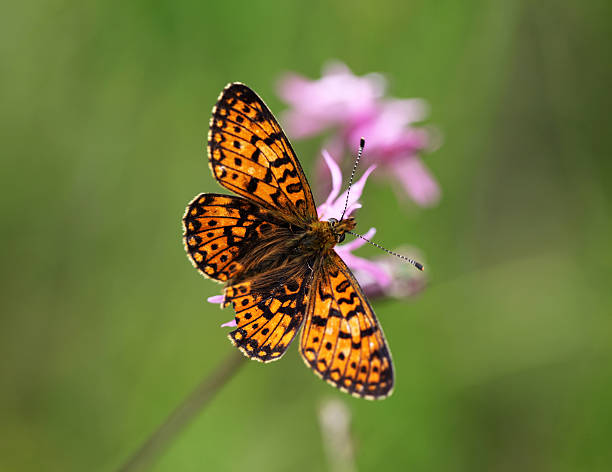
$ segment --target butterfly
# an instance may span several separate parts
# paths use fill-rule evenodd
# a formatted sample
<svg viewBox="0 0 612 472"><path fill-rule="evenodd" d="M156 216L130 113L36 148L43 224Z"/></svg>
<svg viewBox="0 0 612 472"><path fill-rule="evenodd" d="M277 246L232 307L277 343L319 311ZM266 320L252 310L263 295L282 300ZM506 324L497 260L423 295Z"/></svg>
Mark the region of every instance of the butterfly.
<svg viewBox="0 0 612 472"><path fill-rule="evenodd" d="M196 196L189 204L183 218L185 248L192 263L205 276L225 284L223 307L232 306L235 312L236 327L228 337L247 357L263 362L275 361L282 356L303 325L299 349L304 362L320 377L341 390L361 398L380 399L391 395L394 383L392 359L382 330L371 306L354 276L333 248L357 225L352 217L320 221L309 184L293 149L277 121L259 96L243 83L230 83L221 93L213 110L208 137L208 160L214 178L224 187L237 195L206 193Z"/></svg>

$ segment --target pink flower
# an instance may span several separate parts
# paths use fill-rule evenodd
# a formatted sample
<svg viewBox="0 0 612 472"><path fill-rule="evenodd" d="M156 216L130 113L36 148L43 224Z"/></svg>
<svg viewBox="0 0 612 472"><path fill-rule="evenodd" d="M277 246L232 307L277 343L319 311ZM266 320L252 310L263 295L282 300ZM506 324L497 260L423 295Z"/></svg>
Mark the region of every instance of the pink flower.
<svg viewBox="0 0 612 472"><path fill-rule="evenodd" d="M413 125L427 117L427 104L421 99L395 99L383 98L386 86L384 78L378 74L371 74L361 77L354 75L346 65L336 62L325 68L321 79L311 80L295 75L288 75L280 83L279 94L291 107L284 115L284 122L289 133L296 138L311 136L333 128L335 132L326 145L336 154L352 154L355 145L362 135L366 140L365 160L382 166L383 173L398 180L404 192L419 205L428 206L437 203L440 197L440 190L438 184L421 161L417 153L435 146L428 130Z"/></svg>
<svg viewBox="0 0 612 472"><path fill-rule="evenodd" d="M377 100L382 97L385 87L385 82L382 76L375 74L371 74L361 77L354 76L347 66L339 62L333 62L324 67L324 75L319 81L312 81L295 74L289 74L282 78L279 84L279 96L293 107L285 113L282 120L289 133L295 137L305 137L319 132L330 126L342 125L348 122L355 124L367 119L374 114Z"/></svg>

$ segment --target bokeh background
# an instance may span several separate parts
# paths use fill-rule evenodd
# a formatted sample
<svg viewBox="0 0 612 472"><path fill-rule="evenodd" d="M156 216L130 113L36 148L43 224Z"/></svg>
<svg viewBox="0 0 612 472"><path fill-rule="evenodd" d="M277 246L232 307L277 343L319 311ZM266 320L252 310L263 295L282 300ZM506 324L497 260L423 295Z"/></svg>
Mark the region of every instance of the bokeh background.
<svg viewBox="0 0 612 472"><path fill-rule="evenodd" d="M612 4L604 0L579 2L477 0L461 1L208 2L35 0L4 5L0 16L2 180L2 236L0 354L0 470L105 471L116 469L166 416L232 349L219 325L232 315L204 301L220 287L200 277L183 254L180 220L187 202L198 192L219 190L206 165L204 144L211 107L226 82L241 80L259 92L277 114L284 108L274 90L280 74L291 70L315 79L328 59L342 59L357 73L382 72L389 78L392 96L425 98L431 106L430 120L444 135L443 147L425 158L444 191L440 205L428 210L399 203L384 181L368 181L359 218L361 228L378 227L377 240L390 248L409 243L425 253L431 284L418 298L374 302L395 358L397 381L395 395L381 403L353 399L331 389L305 368L294 346L280 363L247 363L155 465L155 471L238 470L329 470L317 413L323 400L337 397L349 408L358 469L474 471L602 471L612 469L612 304L610 111ZM312 175L320 141L294 143L307 172ZM360 255L379 256L375 248L362 248Z"/></svg>

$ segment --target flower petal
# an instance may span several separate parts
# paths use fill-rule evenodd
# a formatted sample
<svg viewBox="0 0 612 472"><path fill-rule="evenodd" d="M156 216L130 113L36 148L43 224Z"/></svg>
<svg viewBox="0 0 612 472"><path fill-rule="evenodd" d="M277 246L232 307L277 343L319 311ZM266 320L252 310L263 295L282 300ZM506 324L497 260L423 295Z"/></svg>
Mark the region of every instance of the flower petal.
<svg viewBox="0 0 612 472"><path fill-rule="evenodd" d="M418 204L422 206L430 206L434 205L439 201L441 192L437 183L427 169L422 163L420 159L415 156L411 156L403 159L394 161L392 164L393 173L400 182L409 196Z"/></svg>
<svg viewBox="0 0 612 472"><path fill-rule="evenodd" d="M328 166L331 175L332 183L332 188L330 193L325 203L326 205L330 205L333 200L337 197L341 189L342 183L342 174L340 168L336 162L327 151L323 149L322 154L325 161Z"/></svg>
<svg viewBox="0 0 612 472"><path fill-rule="evenodd" d="M351 212L345 212L345 217L350 215L350 213L360 207L356 207L357 201L360 198L367 179L376 166L373 165L368 168L361 177L360 179L352 184L347 207L347 211L352 205ZM346 199L347 191L344 191L334 202L330 203L326 213L330 215L330 217L340 218L344 209Z"/></svg>
<svg viewBox="0 0 612 472"><path fill-rule="evenodd" d="M317 80L310 80L295 74L287 74L280 82L278 88L279 95L292 107L284 117L284 122L289 134L295 137L302 137L314 134L330 126L342 125L348 122L358 122L375 113L377 100L383 95L386 86L384 78L379 74L371 74L361 77L354 75L347 66L339 62L328 64L324 70L322 77Z"/></svg>
<svg viewBox="0 0 612 472"><path fill-rule="evenodd" d="M216 295L208 298L207 300L209 303L218 304L222 304L224 301L224 295Z"/></svg>

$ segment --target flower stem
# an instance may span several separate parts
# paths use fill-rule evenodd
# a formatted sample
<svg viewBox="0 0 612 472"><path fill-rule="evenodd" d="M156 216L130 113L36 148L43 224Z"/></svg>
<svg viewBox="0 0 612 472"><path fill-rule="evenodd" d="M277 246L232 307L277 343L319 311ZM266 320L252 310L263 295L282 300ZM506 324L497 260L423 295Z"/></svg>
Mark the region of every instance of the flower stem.
<svg viewBox="0 0 612 472"><path fill-rule="evenodd" d="M140 447L117 471L122 472L128 472L144 470L152 465L158 457L162 455L168 447L184 429L210 401L214 396L234 375L244 363L245 358L236 350L232 350L231 354L221 362L215 370L201 382L148 438Z"/></svg>

